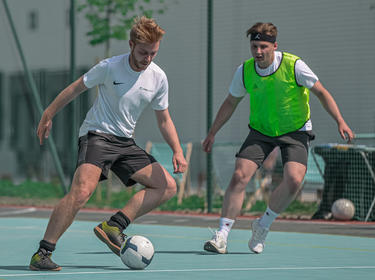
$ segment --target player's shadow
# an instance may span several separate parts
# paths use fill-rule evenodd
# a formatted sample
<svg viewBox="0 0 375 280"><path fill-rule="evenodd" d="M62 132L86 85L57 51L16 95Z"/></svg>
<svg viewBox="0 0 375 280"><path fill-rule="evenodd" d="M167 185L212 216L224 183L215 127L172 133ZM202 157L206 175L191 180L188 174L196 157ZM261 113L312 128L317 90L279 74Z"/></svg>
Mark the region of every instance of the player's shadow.
<svg viewBox="0 0 375 280"><path fill-rule="evenodd" d="M180 250L178 251L155 251L155 254L186 254L203 255L221 255L216 253L204 251L184 251ZM254 254L251 252L229 252L227 254L239 255L243 255Z"/></svg>
<svg viewBox="0 0 375 280"><path fill-rule="evenodd" d="M13 270L30 271L29 266L21 266L13 265L10 265L6 266L0 266L0 270Z"/></svg>
<svg viewBox="0 0 375 280"><path fill-rule="evenodd" d="M113 253L108 251L104 252L103 251L99 252L79 252L75 254L85 254L92 255L90 254L94 255L109 254L115 254Z"/></svg>
<svg viewBox="0 0 375 280"><path fill-rule="evenodd" d="M108 270L117 271L126 269L127 268L115 267L111 266L107 266L89 265L76 265L78 266L70 265L62 265L63 268L70 268L87 269L97 269Z"/></svg>
<svg viewBox="0 0 375 280"><path fill-rule="evenodd" d="M105 266L95 265L89 266L91 265L79 265L75 266L71 265L62 265L63 268L69 268L88 269L93 269L112 270L124 270L124 268L118 268L110 266ZM26 271L30 271L30 270L29 266L21 266L13 265L10 265L6 266L0 266L0 270L11 270Z"/></svg>

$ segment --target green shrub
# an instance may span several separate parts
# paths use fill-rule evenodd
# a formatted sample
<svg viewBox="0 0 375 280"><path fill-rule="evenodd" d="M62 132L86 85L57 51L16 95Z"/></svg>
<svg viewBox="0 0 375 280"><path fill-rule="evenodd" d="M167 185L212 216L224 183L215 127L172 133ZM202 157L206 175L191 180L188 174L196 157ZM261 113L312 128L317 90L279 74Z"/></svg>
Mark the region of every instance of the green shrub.
<svg viewBox="0 0 375 280"><path fill-rule="evenodd" d="M10 180L0 180L0 196L16 197L25 198L38 198L42 199L57 198L63 197L63 192L61 186L51 183L35 182L28 180L18 185L13 184Z"/></svg>
<svg viewBox="0 0 375 280"><path fill-rule="evenodd" d="M10 180L0 180L0 196L15 197L27 199L38 199L43 200L63 198L63 192L60 185L51 183L35 182L28 180L18 185L13 184ZM124 189L118 192L113 192L110 199L107 198L106 184L101 184L102 188L97 188L87 203L86 207L107 208L112 208L116 209L123 208L127 201L142 187L128 188ZM192 195L183 199L180 205L177 204L177 195L157 208L157 210L168 211L187 210L203 212L206 208L206 196ZM318 203L314 202L309 202L293 201L283 213L292 214L299 214L312 215L318 210ZM213 197L212 206L213 212L220 213L223 201L223 197L217 195ZM249 212L263 213L267 207L266 201L257 201L252 207ZM101 199L99 200L96 192L101 190Z"/></svg>

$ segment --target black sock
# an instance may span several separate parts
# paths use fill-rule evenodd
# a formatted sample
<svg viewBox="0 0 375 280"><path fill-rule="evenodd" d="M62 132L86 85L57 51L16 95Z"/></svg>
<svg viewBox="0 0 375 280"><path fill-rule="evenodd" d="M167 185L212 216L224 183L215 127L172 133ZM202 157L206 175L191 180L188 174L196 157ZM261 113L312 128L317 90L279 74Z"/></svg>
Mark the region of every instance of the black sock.
<svg viewBox="0 0 375 280"><path fill-rule="evenodd" d="M130 220L123 212L119 211L114 215L113 215L107 223L109 225L118 227L121 231L125 230L127 226L132 222Z"/></svg>
<svg viewBox="0 0 375 280"><path fill-rule="evenodd" d="M42 248L48 251L49 252L53 252L55 250L56 244L51 243L45 240L41 240L39 244L40 244L39 251Z"/></svg>

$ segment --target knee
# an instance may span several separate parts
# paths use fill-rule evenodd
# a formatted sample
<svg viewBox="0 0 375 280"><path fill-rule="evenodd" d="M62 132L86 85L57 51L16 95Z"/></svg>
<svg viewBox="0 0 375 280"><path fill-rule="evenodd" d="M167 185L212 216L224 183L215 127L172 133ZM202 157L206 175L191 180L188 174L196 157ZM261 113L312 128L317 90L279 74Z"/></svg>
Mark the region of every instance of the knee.
<svg viewBox="0 0 375 280"><path fill-rule="evenodd" d="M291 176L287 178L287 184L289 192L293 195L298 193L300 190L302 186L303 178L301 178L298 176Z"/></svg>
<svg viewBox="0 0 375 280"><path fill-rule="evenodd" d="M231 186L241 191L242 190L244 190L247 184L251 178L252 177L246 174L241 170L235 170L235 171L232 177L232 182Z"/></svg>
<svg viewBox="0 0 375 280"><path fill-rule="evenodd" d="M79 182L79 184L77 185L72 186L72 188L70 192L71 194L71 196L76 207L83 207L89 199L91 197L92 193L91 189L92 189L88 183L83 182Z"/></svg>
<svg viewBox="0 0 375 280"><path fill-rule="evenodd" d="M177 191L177 186L176 181L172 178L171 178L167 180L167 184L165 190L165 194L168 199L169 199L176 195Z"/></svg>

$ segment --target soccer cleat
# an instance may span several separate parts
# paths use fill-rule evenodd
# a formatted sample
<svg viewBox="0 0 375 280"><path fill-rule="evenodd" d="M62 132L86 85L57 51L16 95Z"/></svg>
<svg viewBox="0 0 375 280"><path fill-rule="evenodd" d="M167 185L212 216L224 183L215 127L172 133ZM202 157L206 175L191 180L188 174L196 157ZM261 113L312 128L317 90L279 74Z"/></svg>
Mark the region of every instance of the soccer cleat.
<svg viewBox="0 0 375 280"><path fill-rule="evenodd" d="M32 256L29 267L31 270L38 271L44 270L47 271L60 271L62 267L58 265L51 260L52 253L48 251L43 248L41 248Z"/></svg>
<svg viewBox="0 0 375 280"><path fill-rule="evenodd" d="M126 239L126 235L122 233L118 227L114 226L109 226L106 221L105 221L100 224L94 228L94 232L99 239L103 242L110 248L112 252L119 256L120 256L120 253L121 245L124 241Z"/></svg>
<svg viewBox="0 0 375 280"><path fill-rule="evenodd" d="M227 242L223 235L220 231L215 231L215 232L211 240L206 241L204 245L204 250L211 252L222 254L226 254L227 252Z"/></svg>
<svg viewBox="0 0 375 280"><path fill-rule="evenodd" d="M252 224L252 237L248 244L250 250L258 254L263 252L265 246L264 243L265 240L269 230L265 228L262 227L259 223L259 219L256 219Z"/></svg>

